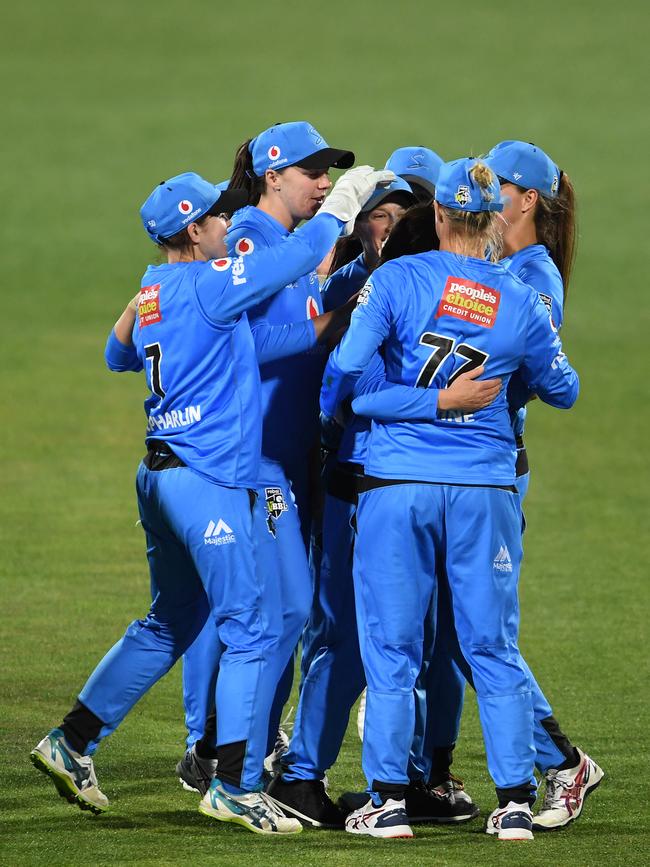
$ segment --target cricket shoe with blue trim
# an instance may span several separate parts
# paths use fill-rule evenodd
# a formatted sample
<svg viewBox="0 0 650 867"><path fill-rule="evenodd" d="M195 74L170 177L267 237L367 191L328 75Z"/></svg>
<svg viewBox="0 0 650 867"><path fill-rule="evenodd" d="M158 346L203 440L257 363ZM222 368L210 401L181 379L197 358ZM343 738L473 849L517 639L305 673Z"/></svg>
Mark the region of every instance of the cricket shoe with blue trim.
<svg viewBox="0 0 650 867"><path fill-rule="evenodd" d="M485 831L489 835L496 835L500 841L528 841L534 839L532 831L533 819L530 807L527 803L517 803L512 801L505 807L499 807L493 811L487 819Z"/></svg>
<svg viewBox="0 0 650 867"><path fill-rule="evenodd" d="M243 794L233 794L226 791L219 780L215 778L200 803L199 810L203 815L222 821L238 824L257 834L270 835L286 835L302 832L302 824L296 819L287 817L271 800L263 791L256 791Z"/></svg>
<svg viewBox="0 0 650 867"><path fill-rule="evenodd" d="M597 788L604 776L602 769L588 756L579 749L577 750L581 760L576 767L566 770L551 770L545 775L546 789L542 807L533 820L533 829L542 831L561 829L577 819L581 814L586 798Z"/></svg>
<svg viewBox="0 0 650 867"><path fill-rule="evenodd" d="M348 815L345 822L345 831L354 834L365 835L387 839L402 838L411 838L415 835L410 827L406 809L405 800L387 799L383 805L376 806L370 797L366 804Z"/></svg>
<svg viewBox="0 0 650 867"><path fill-rule="evenodd" d="M95 814L100 814L108 809L109 801L99 789L92 758L78 753L68 745L60 729L52 729L30 753L30 760L37 769L51 777L59 795L71 803L75 803L83 810L88 810Z"/></svg>

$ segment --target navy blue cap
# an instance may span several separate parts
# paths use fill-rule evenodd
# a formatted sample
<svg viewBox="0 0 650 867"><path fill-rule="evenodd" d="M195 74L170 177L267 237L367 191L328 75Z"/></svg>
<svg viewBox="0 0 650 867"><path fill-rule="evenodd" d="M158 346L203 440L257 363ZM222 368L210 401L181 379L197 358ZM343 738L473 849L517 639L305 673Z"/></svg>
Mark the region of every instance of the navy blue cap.
<svg viewBox="0 0 650 867"><path fill-rule="evenodd" d="M348 168L353 165L355 157L353 152L329 147L326 141L311 124L303 121L278 124L262 132L250 142L249 147L253 162L253 169L257 177L262 177L268 169L280 169L294 165L307 169L327 169L332 166L339 168Z"/></svg>
<svg viewBox="0 0 650 867"><path fill-rule="evenodd" d="M558 192L561 173L558 167L543 150L533 144L515 140L498 143L485 157L486 164L490 166L497 176L526 189L534 189L549 197L555 197Z"/></svg>
<svg viewBox="0 0 650 867"><path fill-rule="evenodd" d="M377 185L371 196L362 208L362 212L369 212L378 206L387 199L398 193L407 200L408 205L417 203L417 199L410 186L406 181L397 176L388 186L384 185Z"/></svg>
<svg viewBox="0 0 650 867"><path fill-rule="evenodd" d="M145 229L150 237L157 243L176 234L192 222L203 216L218 204L220 210L230 214L247 203L247 191L237 189L221 191L217 187L194 172L185 172L160 183L153 191L141 207L140 214Z"/></svg>
<svg viewBox="0 0 650 867"><path fill-rule="evenodd" d="M441 166L445 163L443 159L431 149L424 147L409 147L398 148L388 159L385 168L391 170L409 183L414 183L418 184L428 191L433 197Z"/></svg>
<svg viewBox="0 0 650 867"><path fill-rule="evenodd" d="M488 188L483 188L479 186L470 171L479 161L472 158L462 158L443 164L440 170L436 187L435 200L444 207L471 212L492 211L502 211L504 206L500 199L500 185L495 174Z"/></svg>

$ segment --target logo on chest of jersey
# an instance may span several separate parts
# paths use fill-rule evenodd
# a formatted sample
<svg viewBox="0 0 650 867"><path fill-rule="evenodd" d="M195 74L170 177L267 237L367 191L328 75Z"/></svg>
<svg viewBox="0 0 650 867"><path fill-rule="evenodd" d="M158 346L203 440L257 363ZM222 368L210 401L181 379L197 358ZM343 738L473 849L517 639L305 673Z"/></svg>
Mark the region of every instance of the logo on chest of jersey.
<svg viewBox="0 0 650 867"><path fill-rule="evenodd" d="M153 285L142 288L140 294L138 302L138 314L139 326L141 329L147 326L162 321L162 315L160 305L160 284L153 284Z"/></svg>
<svg viewBox="0 0 650 867"><path fill-rule="evenodd" d="M492 328L496 319L500 303L500 292L492 288L479 283L451 276L447 280L436 314L438 318L447 315L487 328Z"/></svg>

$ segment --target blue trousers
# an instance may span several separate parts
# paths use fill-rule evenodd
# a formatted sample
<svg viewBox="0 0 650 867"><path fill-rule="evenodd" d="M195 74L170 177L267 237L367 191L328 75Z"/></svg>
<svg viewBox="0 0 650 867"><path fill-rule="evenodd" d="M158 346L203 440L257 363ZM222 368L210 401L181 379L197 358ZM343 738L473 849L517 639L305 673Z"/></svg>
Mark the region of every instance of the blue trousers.
<svg viewBox="0 0 650 867"><path fill-rule="evenodd" d="M350 710L365 686L365 677L358 643L352 571L354 532L351 522L356 506L328 494L324 503L322 552L309 633L311 641L309 666L303 679L292 739L284 761L288 768L283 775L286 780L307 779L321 779L338 756L347 727Z"/></svg>
<svg viewBox="0 0 650 867"><path fill-rule="evenodd" d="M431 769L431 756L435 747L447 747L455 744L458 738L464 698L465 680L472 684L471 671L459 648L448 586L444 577L438 582L437 627L435 634L435 650L433 645L430 610L425 636L424 661L416 686L416 724L409 776L428 779ZM541 722L552 715L552 709L524 659L523 661L530 678L535 718L534 737L536 752L536 766L543 774L563 763L566 757L556 745ZM516 478L516 485L522 506L528 487L530 472Z"/></svg>
<svg viewBox="0 0 650 867"><path fill-rule="evenodd" d="M282 623L279 644L279 656L285 661L273 684L273 700L269 714L265 756L271 751L277 731L281 713L291 689L293 670L293 654L310 609L312 598L312 583L297 508L287 481L282 485L261 486L257 490L257 500L253 515L256 544L256 567L259 581L265 595L265 604L276 612ZM188 747L202 737L207 716L213 708L212 684L216 681L220 664L222 645L217 625L209 621L185 653L183 661L183 688ZM267 500L271 501L276 517L270 513Z"/></svg>
<svg viewBox="0 0 650 867"><path fill-rule="evenodd" d="M521 555L521 513L518 496L506 490L443 485L405 484L374 489L360 496L357 514L358 533L354 565L354 576L360 646L368 686L363 761L363 768L371 791L383 783L407 785L408 764L415 723L414 687L422 665L425 619L434 599L437 564L444 564L450 590L460 648L470 667L477 696L490 773L498 789L528 785L533 778L535 752L533 742L533 707L529 677L517 646L519 616L517 586Z"/></svg>
<svg viewBox="0 0 650 867"><path fill-rule="evenodd" d="M141 696L172 667L178 658L190 647L211 616L223 647L215 691L217 714L217 746L244 742L246 747L239 785L248 790L257 786L263 768L270 710L276 681L285 662L281 655L282 619L276 607L268 605L255 565L255 535L248 491L214 484L185 467L151 472L141 463L136 480L139 510L146 537L153 600L148 616L131 624L125 634L101 661L80 693L80 701L107 724L98 741L118 725Z"/></svg>

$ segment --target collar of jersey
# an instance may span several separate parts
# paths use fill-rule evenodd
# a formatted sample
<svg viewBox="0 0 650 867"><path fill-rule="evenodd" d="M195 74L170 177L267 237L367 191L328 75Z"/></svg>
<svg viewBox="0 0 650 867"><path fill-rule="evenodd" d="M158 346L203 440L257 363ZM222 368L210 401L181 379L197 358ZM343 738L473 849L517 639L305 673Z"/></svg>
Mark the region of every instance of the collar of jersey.
<svg viewBox="0 0 650 867"><path fill-rule="evenodd" d="M235 227L238 231L242 229L249 228L258 230L266 237L267 233L271 232L284 238L290 234L289 230L273 217L255 206L248 206L241 211L241 217L237 222Z"/></svg>

